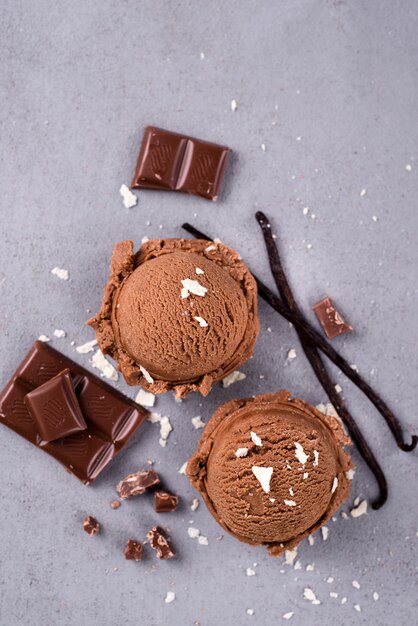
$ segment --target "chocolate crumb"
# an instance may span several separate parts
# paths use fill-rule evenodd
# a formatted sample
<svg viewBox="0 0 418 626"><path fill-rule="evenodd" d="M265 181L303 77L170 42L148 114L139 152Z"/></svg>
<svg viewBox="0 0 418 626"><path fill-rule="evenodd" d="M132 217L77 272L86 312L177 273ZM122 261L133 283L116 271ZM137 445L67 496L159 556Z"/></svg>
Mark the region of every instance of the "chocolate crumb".
<svg viewBox="0 0 418 626"><path fill-rule="evenodd" d="M153 470L146 470L130 474L120 481L116 488L118 495L123 499L143 494L146 490L160 482L158 474Z"/></svg>
<svg viewBox="0 0 418 626"><path fill-rule="evenodd" d="M150 544L153 549L156 550L156 557L163 560L167 560L174 557L176 554L176 552L168 538L166 533L160 526L156 526L147 533L147 537Z"/></svg>
<svg viewBox="0 0 418 626"><path fill-rule="evenodd" d="M100 529L100 525L98 521L92 516L88 516L83 522L83 528L86 533L90 536L94 536L98 533Z"/></svg>
<svg viewBox="0 0 418 626"><path fill-rule="evenodd" d="M312 307L326 335L330 340L340 335L351 331L352 327L346 323L335 307L331 298L330 297L326 297Z"/></svg>
<svg viewBox="0 0 418 626"><path fill-rule="evenodd" d="M126 544L124 553L125 555L125 559L128 560L140 561L142 558L142 544L133 539L129 539Z"/></svg>
<svg viewBox="0 0 418 626"><path fill-rule="evenodd" d="M165 491L159 490L154 493L154 507L156 512L173 512L177 507L179 500L178 496Z"/></svg>
<svg viewBox="0 0 418 626"><path fill-rule="evenodd" d="M110 505L112 509L117 509L121 506L121 502L119 500L115 500L111 502Z"/></svg>

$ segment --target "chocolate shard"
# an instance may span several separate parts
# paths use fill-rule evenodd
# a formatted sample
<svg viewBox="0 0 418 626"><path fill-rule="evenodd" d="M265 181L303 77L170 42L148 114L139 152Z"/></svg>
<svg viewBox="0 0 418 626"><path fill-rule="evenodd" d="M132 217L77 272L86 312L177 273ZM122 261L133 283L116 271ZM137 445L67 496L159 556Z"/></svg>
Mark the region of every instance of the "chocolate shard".
<svg viewBox="0 0 418 626"><path fill-rule="evenodd" d="M150 530L147 534L148 541L153 549L156 550L156 555L158 559L167 560L172 558L176 556L176 552L167 536L166 532L160 527L156 526Z"/></svg>
<svg viewBox="0 0 418 626"><path fill-rule="evenodd" d="M341 315L335 307L331 298L330 297L326 297L312 307L326 335L330 340L342 334L348 333L353 330L351 326L345 322Z"/></svg>
<svg viewBox="0 0 418 626"><path fill-rule="evenodd" d="M172 512L176 510L180 498L176 495L162 490L154 491L154 507L156 512Z"/></svg>
<svg viewBox="0 0 418 626"><path fill-rule="evenodd" d="M132 184L133 188L155 189L177 191L184 192L212 200L217 199L230 149L226 147L162 129L150 126L145 129Z"/></svg>
<svg viewBox="0 0 418 626"><path fill-rule="evenodd" d="M143 494L146 490L160 483L158 473L151 469L137 472L128 475L118 483L116 489L119 496L123 499Z"/></svg>
<svg viewBox="0 0 418 626"><path fill-rule="evenodd" d="M41 341L37 341L26 356L7 385L0 393L0 423L2 423L60 462L69 471L86 484L95 480L108 464L126 444L144 420L148 412L134 402L76 363ZM52 388L58 382L60 386L64 381L59 376L65 370L69 371L80 411L86 425L86 429L47 442L39 431L38 420L44 427L44 434L49 438L47 425L40 412L34 391L58 376L57 380L52 383ZM53 405L49 405L47 413L48 419L55 424L59 415ZM35 409L37 422L26 404L27 396L35 400ZM44 398L45 388L39 392L38 400ZM63 401L61 390L58 397ZM69 387L65 387L65 392L69 391ZM48 394L51 389L46 387Z"/></svg>
<svg viewBox="0 0 418 626"><path fill-rule="evenodd" d="M88 516L83 522L83 528L86 533L90 536L95 536L93 535L99 534L98 533L100 529L100 525L98 521L92 516Z"/></svg>
<svg viewBox="0 0 418 626"><path fill-rule="evenodd" d="M129 539L126 544L124 552L126 560L130 560L139 561L142 559L142 544L133 539Z"/></svg>
<svg viewBox="0 0 418 626"><path fill-rule="evenodd" d="M24 401L35 423L41 438L47 443L73 434L85 430L87 426L80 408L74 389L74 382L71 377L70 370L66 368L56 376L33 390L24 397ZM75 383L80 384L78 379Z"/></svg>

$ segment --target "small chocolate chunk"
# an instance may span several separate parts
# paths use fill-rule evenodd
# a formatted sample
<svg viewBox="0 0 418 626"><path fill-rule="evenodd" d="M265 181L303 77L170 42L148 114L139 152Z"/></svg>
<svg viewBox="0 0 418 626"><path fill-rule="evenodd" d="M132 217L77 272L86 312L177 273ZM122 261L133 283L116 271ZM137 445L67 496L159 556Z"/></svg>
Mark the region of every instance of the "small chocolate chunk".
<svg viewBox="0 0 418 626"><path fill-rule="evenodd" d="M120 481L116 488L118 495L123 499L143 494L146 490L155 485L159 484L160 480L158 474L153 470L145 470L130 474Z"/></svg>
<svg viewBox="0 0 418 626"><path fill-rule="evenodd" d="M330 297L326 297L312 307L327 337L332 339L339 335L347 333L353 330L351 326L345 322L341 315L335 307L331 298Z"/></svg>
<svg viewBox="0 0 418 626"><path fill-rule="evenodd" d="M177 507L179 500L178 496L165 491L160 490L154 492L154 507L156 512L173 512Z"/></svg>
<svg viewBox="0 0 418 626"><path fill-rule="evenodd" d="M98 521L92 516L88 516L83 522L83 528L88 535L91 536L98 534L98 533L100 529L100 525Z"/></svg>
<svg viewBox="0 0 418 626"><path fill-rule="evenodd" d="M144 134L132 184L133 188L155 189L177 191L193 194L207 199L216 200L218 195L230 149L226 147L169 131L153 127L146 127Z"/></svg>
<svg viewBox="0 0 418 626"><path fill-rule="evenodd" d="M117 509L121 506L121 502L118 500L113 500L110 504L111 508L113 509Z"/></svg>
<svg viewBox="0 0 418 626"><path fill-rule="evenodd" d="M142 559L142 544L133 539L129 539L125 547L125 551L124 552L126 560L130 560L139 561Z"/></svg>
<svg viewBox="0 0 418 626"><path fill-rule="evenodd" d="M39 433L43 441L50 442L86 430L87 426L80 408L75 392L70 370L67 368L26 395L24 401L37 427ZM79 384L78 377L76 382Z"/></svg>
<svg viewBox="0 0 418 626"><path fill-rule="evenodd" d="M147 537L150 544L152 548L156 550L156 555L158 559L166 560L172 558L176 555L176 552L168 538L166 533L160 526L156 526L147 533Z"/></svg>

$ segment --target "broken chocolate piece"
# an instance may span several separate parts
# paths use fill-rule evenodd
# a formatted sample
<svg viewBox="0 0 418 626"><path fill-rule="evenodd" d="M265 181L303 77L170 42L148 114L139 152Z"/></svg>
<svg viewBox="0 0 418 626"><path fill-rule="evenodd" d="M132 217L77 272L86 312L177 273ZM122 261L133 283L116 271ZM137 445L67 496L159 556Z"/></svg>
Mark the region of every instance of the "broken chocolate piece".
<svg viewBox="0 0 418 626"><path fill-rule="evenodd" d="M121 502L119 500L115 500L111 502L110 505L112 509L117 509L121 506Z"/></svg>
<svg viewBox="0 0 418 626"><path fill-rule="evenodd" d="M156 512L173 512L177 507L179 500L178 496L165 491L160 490L154 492L154 507Z"/></svg>
<svg viewBox="0 0 418 626"><path fill-rule="evenodd" d="M158 474L153 470L145 470L130 474L120 481L116 488L118 495L123 499L143 494L146 490L155 485L159 484L160 480Z"/></svg>
<svg viewBox="0 0 418 626"><path fill-rule="evenodd" d="M126 560L130 560L139 561L142 559L142 544L132 539L129 539L125 547L125 551L124 552Z"/></svg>
<svg viewBox="0 0 418 626"><path fill-rule="evenodd" d="M98 521L92 516L88 516L83 522L83 528L88 535L89 533L89 536L93 536L97 534L98 533L100 529L100 525Z"/></svg>
<svg viewBox="0 0 418 626"><path fill-rule="evenodd" d="M218 195L230 148L154 127L149 127L145 129L132 184L132 188L156 189L178 191L194 194L207 199L216 200Z"/></svg>
<svg viewBox="0 0 418 626"><path fill-rule="evenodd" d="M148 412L131 400L76 363L41 341L37 341L17 369L14 375L0 394L0 423L2 423L60 462L71 472L87 485L95 480L108 464L126 444L144 420ZM50 442L45 441L38 431L37 425L25 403L25 396L58 375L65 369L69 370L72 377L76 395L87 429Z"/></svg>
<svg viewBox="0 0 418 626"><path fill-rule="evenodd" d="M331 298L330 297L326 297L312 307L326 335L330 339L332 339L339 335L347 333L353 330L351 326L345 322L341 315L335 307Z"/></svg>
<svg viewBox="0 0 418 626"><path fill-rule="evenodd" d="M35 423L41 437L45 442L50 442L84 430L87 426L81 411L75 392L70 370L66 368L57 375L27 394L23 399Z"/></svg>
<svg viewBox="0 0 418 626"><path fill-rule="evenodd" d="M150 544L152 548L156 550L156 555L158 559L166 560L174 557L176 553L164 530L160 527L156 526L147 533L147 537Z"/></svg>

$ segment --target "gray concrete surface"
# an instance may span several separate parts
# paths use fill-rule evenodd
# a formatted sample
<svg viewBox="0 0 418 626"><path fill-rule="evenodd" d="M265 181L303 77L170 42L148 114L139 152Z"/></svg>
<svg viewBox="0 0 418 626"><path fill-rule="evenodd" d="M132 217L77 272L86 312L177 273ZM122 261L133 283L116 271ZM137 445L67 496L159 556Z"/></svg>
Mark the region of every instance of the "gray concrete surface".
<svg viewBox="0 0 418 626"><path fill-rule="evenodd" d="M260 206L271 216L293 285L306 313L321 295L332 295L356 331L334 343L384 395L410 433L418 431L416 408L417 344L417 147L418 9L416 1L239 0L215 1L76 0L69 2L3 0L0 7L0 129L1 137L0 264L0 384L4 384L35 338L62 328L68 336L50 343L88 367L89 358L75 353L72 346L93 338L83 322L98 308L113 242L127 238L182 236L179 226L186 219L237 248L257 274L272 284L254 210ZM93 487L86 488L53 461L2 426L0 432L0 622L2 626L125 626L282 624L284 613L293 612L291 625L372 624L377 626L413 624L418 610L417 575L418 551L417 456L400 452L377 412L342 376L334 374L389 478L390 496L385 508L357 519L337 517L325 543L318 535L312 547L305 542L299 549L300 571L224 535L202 504L195 513L188 508L196 495L178 470L194 449L199 435L189 421L198 413L206 421L215 407L230 397L287 388L314 404L326 400L301 352L293 329L261 302L261 334L254 357L244 368L247 379L226 390L217 387L205 401L194 395L178 406L170 396L159 398L155 409L170 416L174 429L165 450L158 445L158 427L148 423ZM175 194L140 192L136 208L125 210L117 189L131 178L143 127L149 122L232 146L235 156L219 204ZM117 480L153 458L169 486L182 496L182 509L163 519L155 514L147 497L126 503L117 511L109 509ZM140 564L124 562L122 550L127 537L142 538L156 520L171 528L179 559L158 564L151 554ZM377 491L372 477L354 450L358 467L347 512L355 496L372 499ZM80 529L84 515L93 514L103 523L103 534L91 539ZM189 519L210 541L206 548L187 538ZM70 281L64 283L49 273L55 265L70 270ZM322 603L315 607L303 599L303 589L311 586ZM116 386L134 398L135 391L119 381ZM177 593L173 604L163 602L169 589ZM285 360L290 347L299 354L291 364ZM245 570L256 562L256 576L246 577ZM229 106L233 98L239 106L234 113Z"/></svg>

